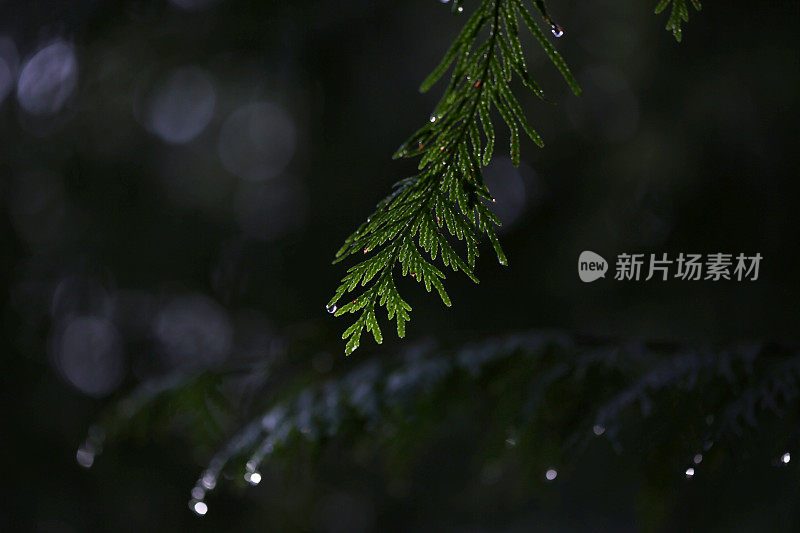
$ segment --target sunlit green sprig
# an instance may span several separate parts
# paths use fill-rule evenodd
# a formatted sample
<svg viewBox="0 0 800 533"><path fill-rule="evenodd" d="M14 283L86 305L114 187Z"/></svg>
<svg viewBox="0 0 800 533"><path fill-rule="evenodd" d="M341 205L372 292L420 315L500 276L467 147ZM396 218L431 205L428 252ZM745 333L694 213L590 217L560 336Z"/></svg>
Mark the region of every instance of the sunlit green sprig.
<svg viewBox="0 0 800 533"><path fill-rule="evenodd" d="M381 343L383 336L376 314L376 307L385 307L389 320L396 320L398 336L403 337L411 306L402 298L395 284L395 267L399 264L403 276L409 276L424 284L428 292L435 288L444 304L450 307L451 301L442 282L446 275L433 263L439 258L444 266L463 273L478 283L473 270L483 234L490 240L500 264L508 264L495 230L501 223L487 204L494 201L483 180L481 168L491 162L495 141L492 110L496 111L510 129L510 159L518 166L520 158L520 129L539 146L543 145L542 137L529 125L509 84L514 76L543 100L543 93L528 71L519 36L519 16L528 27L575 94L581 90L563 59L549 41L522 0L484 0L470 17L440 63L422 83L420 90L426 92L452 68L452 76L444 94L427 123L396 151L394 157L419 157L418 173L396 183L393 192L379 203L374 213L348 238L336 255L335 263L357 254L367 256L349 269L327 307L337 316L359 312L359 317L344 333L347 355L358 348L363 330L371 332L376 342ZM551 21L541 0L533 2L556 36L564 31ZM454 238L465 243L465 254L457 253L450 242ZM346 293L359 292L351 301L339 306Z"/></svg>
<svg viewBox="0 0 800 533"><path fill-rule="evenodd" d="M682 39L682 22L688 22L689 18L689 12L686 4L686 0L660 0L655 9L655 13L658 14L662 12L671 4L671 12L666 25L666 29L672 32L675 38L679 43ZM702 10L700 0L690 0L692 5L698 11Z"/></svg>

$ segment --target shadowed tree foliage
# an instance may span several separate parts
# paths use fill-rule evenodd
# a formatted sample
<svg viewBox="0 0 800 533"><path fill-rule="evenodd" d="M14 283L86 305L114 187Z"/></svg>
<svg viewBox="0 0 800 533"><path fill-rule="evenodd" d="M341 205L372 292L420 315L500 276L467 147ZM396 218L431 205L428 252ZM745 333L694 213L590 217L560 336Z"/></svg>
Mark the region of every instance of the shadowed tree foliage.
<svg viewBox="0 0 800 533"><path fill-rule="evenodd" d="M386 463L405 472L439 436L457 432L465 415L472 425L468 455L497 457L496 473L468 468L467 483L514 468L516 480L531 491L573 470L593 448L608 446L629 461L641 463L644 478L676 480L707 476L730 467L743 442L758 443L763 466L787 466L800 439L800 432L785 429L798 419L797 400L800 389L800 358L794 348L763 344L724 346L629 342L537 331L449 347L430 342L408 346L402 353L389 357L383 354L352 365L348 371L312 381L288 360L280 364L212 373L164 379L143 386L104 415L78 452L78 460L91 465L107 437L116 440L135 428L184 427L187 414L203 419L229 418L241 411L241 377L249 375L247 421L212 457L191 491L189 507L202 515L214 504L207 496L231 475L235 485L258 485L263 478L289 466L313 449L312 457L333 444L339 449L362 450L373 446L386 451ZM209 443L208 437L196 433L195 444ZM204 399L198 406L191 398Z"/></svg>

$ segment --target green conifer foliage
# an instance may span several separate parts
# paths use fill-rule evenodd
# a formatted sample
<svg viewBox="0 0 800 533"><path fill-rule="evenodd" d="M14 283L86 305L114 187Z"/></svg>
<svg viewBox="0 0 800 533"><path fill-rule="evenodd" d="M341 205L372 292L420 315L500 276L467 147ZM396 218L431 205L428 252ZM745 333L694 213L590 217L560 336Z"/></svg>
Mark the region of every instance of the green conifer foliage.
<svg viewBox="0 0 800 533"><path fill-rule="evenodd" d="M481 168L490 163L496 143L492 114L500 117L509 130L509 152L514 166L520 163L520 130L541 148L543 139L529 124L510 84L516 79L544 101L543 91L529 73L520 39L520 19L561 74L575 95L580 95L581 89L566 63L538 24L530 8L535 7L554 36L563 36L563 29L550 18L543 0L533 0L532 7L524 0L483 0L470 17L440 63L422 83L419 90L426 92L451 70L451 77L443 96L426 124L410 137L394 154L395 158L419 158L418 173L397 182L392 193L381 201L370 217L347 239L336 255L334 264L356 256L360 260L348 270L326 308L337 316L353 313L359 317L343 334L348 355L358 348L363 330L371 332L376 342L381 344L383 335L377 316L377 308L384 307L390 320L395 320L398 337L404 337L411 307L400 295L395 282L397 272L423 283L428 292L435 288L446 307L452 304L444 285L446 267L462 272L477 283L474 269L481 239L488 238L500 264L507 265L507 260L495 230L501 223L489 206L495 201L483 180ZM681 23L688 20L687 0L660 0L655 9L658 14L671 4L672 10L666 27L679 42L682 36ZM463 12L462 1L453 1L453 12ZM698 11L701 7L699 0L689 0Z"/></svg>
<svg viewBox="0 0 800 533"><path fill-rule="evenodd" d="M360 261L349 269L327 307L337 316L354 313L359 317L344 333L347 355L357 349L365 328L379 344L383 337L376 312L381 306L396 323L398 336L403 338L411 307L400 295L395 283L397 273L414 278L429 291L435 288L446 307L452 304L443 283L445 267L462 272L477 283L474 268L481 238L488 238L500 263L506 266L507 260L496 233L500 222L489 206L494 201L483 180L481 168L491 161L495 143L494 110L508 127L511 160L518 166L520 158L520 129L539 146L543 146L543 139L529 124L510 86L515 78L543 100L543 93L528 71L520 40L520 18L535 37L575 94L580 94L578 83L529 10L522 0L484 0L474 11L440 63L422 83L420 90L426 92L451 69L452 74L444 94L427 123L397 150L394 157L419 157L418 173L397 182L392 193L380 202L374 212L345 242L336 255L335 263L356 256ZM550 20L541 0L533 2L555 36L564 32ZM348 303L339 303L349 292Z"/></svg>
<svg viewBox="0 0 800 533"><path fill-rule="evenodd" d="M688 22L689 12L686 4L686 0L660 0L655 9L655 13L658 14L662 12L671 4L671 10L666 27L667 30L672 32L676 40L680 42L682 38L682 21ZM697 11L701 11L701 4L699 0L690 0L692 5Z"/></svg>

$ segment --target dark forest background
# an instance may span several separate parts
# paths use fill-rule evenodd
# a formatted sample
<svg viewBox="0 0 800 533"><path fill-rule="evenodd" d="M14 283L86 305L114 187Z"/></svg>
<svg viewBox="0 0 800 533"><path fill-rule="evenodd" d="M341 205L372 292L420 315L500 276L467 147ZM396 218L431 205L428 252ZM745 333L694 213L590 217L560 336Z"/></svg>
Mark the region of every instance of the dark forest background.
<svg viewBox="0 0 800 533"><path fill-rule="evenodd" d="M370 358L396 358L403 349L433 340L454 344L531 329L557 329L570 334L684 343L770 342L794 347L800 322L798 132L798 2L709 1L684 27L683 43L676 43L649 1L550 0L550 12L567 33L555 42L585 89L582 98L573 97L539 48L527 41L528 64L555 106L518 91L530 121L546 140L543 150L523 141L522 165L515 169L506 156L507 133L499 131L497 156L485 173L505 225L501 237L511 265L501 268L486 249L479 260L477 287L464 277L448 276L452 309L411 283L404 290L414 309L406 340L397 340L389 326L381 347L365 336L361 348L346 361L339 336L349 321L326 314L325 305L345 267L329 265L338 246L398 179L413 172L415 162L390 160L394 149L427 119L438 95L416 92L465 19L436 0L395 2L341 1L156 0L0 1L0 188L4 286L1 384L3 469L0 529L50 531L276 527L330 531L415 528L609 530L708 528L798 527L796 470L773 468L752 444L712 477L643 482L643 463L604 444L577 458L574 468L543 488L462 477L486 450L468 451L444 434L411 451L411 481L348 458L343 443L310 453L255 489L220 488L202 521L186 508L187 492L213 450L243 419L199 412L168 432L160 420L108 445L91 470L78 468L74 453L103 407L141 381L172 371L240 362L289 361L294 373L313 380ZM761 278L754 282L580 282L574 269L579 253L588 248L611 260L619 253L762 253ZM416 432L412 423L398 438L373 442L371 453L389 455ZM454 426L452 435L469 435L482 429L443 413L442 428ZM462 391L467 401L480 402L480 393Z"/></svg>

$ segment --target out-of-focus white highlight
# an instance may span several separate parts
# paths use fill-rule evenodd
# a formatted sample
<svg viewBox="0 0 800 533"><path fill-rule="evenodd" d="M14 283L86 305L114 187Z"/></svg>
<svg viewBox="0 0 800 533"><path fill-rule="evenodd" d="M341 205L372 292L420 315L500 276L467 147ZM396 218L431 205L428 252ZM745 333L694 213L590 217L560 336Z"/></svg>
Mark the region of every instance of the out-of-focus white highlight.
<svg viewBox="0 0 800 533"><path fill-rule="evenodd" d="M124 365L121 339L115 327L107 320L99 317L77 316L69 319L61 331L56 334L53 347L56 366L66 381L85 394L97 397L105 396L117 388L124 375Z"/></svg>
<svg viewBox="0 0 800 533"><path fill-rule="evenodd" d="M153 133L168 143L179 144L187 143L202 133L212 119L216 101L216 95L211 77L203 70L193 67L184 67L172 71L153 90L146 105L144 118L146 127Z"/></svg>
<svg viewBox="0 0 800 533"><path fill-rule="evenodd" d="M219 141L219 154L222 162L226 169L246 180L257 182L272 178L280 174L287 167L295 151L296 135L294 123L289 115L281 108L274 104L266 102L256 102L241 107L232 113L223 124Z"/></svg>
<svg viewBox="0 0 800 533"><path fill-rule="evenodd" d="M41 49L28 60L23 67L17 83L17 98L21 107L30 114L37 115L52 115L59 111L76 89L78 81L78 61L73 47L64 41L57 41Z"/></svg>

